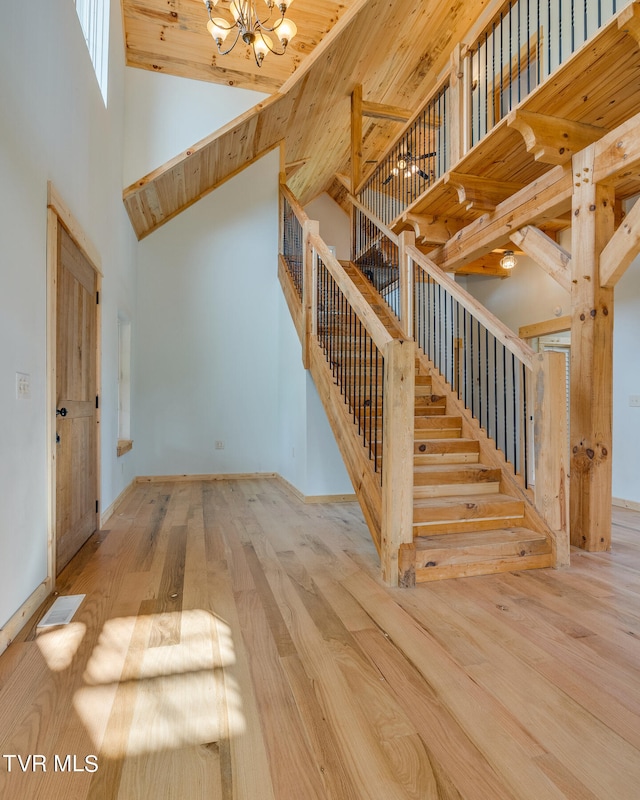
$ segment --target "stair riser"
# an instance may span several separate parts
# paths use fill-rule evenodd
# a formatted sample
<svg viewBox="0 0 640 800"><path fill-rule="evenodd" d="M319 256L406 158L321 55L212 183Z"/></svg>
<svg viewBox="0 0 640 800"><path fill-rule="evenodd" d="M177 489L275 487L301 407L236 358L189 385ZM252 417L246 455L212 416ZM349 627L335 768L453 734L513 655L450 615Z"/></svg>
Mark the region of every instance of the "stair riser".
<svg viewBox="0 0 640 800"><path fill-rule="evenodd" d="M453 453L433 453L431 454L421 453L414 455L414 466L448 465L459 464L474 464L479 463L479 453Z"/></svg>
<svg viewBox="0 0 640 800"><path fill-rule="evenodd" d="M415 575L416 583L421 583L454 578L496 574L500 573L551 567L553 563L553 558L551 554L533 555L523 557L517 556L505 557L494 560L483 560L472 563L450 564L422 569L416 568Z"/></svg>
<svg viewBox="0 0 640 800"><path fill-rule="evenodd" d="M482 483L469 483L461 485L460 483L435 485L422 485L414 486L414 499L423 499L435 497L443 497L459 495L462 492L470 496L475 496L495 494L499 493L500 489L500 482L494 483L480 482Z"/></svg>
<svg viewBox="0 0 640 800"><path fill-rule="evenodd" d="M523 515L505 516L491 516L465 520L446 520L426 522L414 520L414 537L459 533L465 533L495 529L497 527L510 527L524 525Z"/></svg>

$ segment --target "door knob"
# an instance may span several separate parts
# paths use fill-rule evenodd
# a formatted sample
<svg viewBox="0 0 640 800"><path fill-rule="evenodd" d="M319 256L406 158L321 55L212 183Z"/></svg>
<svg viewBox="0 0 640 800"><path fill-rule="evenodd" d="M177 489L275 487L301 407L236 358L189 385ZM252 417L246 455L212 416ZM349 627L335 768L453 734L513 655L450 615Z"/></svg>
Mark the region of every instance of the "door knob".
<svg viewBox="0 0 640 800"><path fill-rule="evenodd" d="M56 410L56 416L59 416L64 417L68 414L66 407L62 407L62 408Z"/></svg>

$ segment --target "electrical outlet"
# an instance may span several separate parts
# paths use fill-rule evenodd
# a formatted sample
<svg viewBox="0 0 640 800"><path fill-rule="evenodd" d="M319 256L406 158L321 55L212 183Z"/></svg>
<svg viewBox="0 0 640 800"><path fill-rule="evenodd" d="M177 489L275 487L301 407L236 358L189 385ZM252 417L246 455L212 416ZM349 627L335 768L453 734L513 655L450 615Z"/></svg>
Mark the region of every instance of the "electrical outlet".
<svg viewBox="0 0 640 800"><path fill-rule="evenodd" d="M224 450L225 445L223 441L217 440L215 442L215 449L218 450Z"/></svg>
<svg viewBox="0 0 640 800"><path fill-rule="evenodd" d="M30 375L25 373L16 372L16 399L31 399L31 388Z"/></svg>
<svg viewBox="0 0 640 800"><path fill-rule="evenodd" d="M631 395L629 398L629 406L632 407L640 407L640 395Z"/></svg>

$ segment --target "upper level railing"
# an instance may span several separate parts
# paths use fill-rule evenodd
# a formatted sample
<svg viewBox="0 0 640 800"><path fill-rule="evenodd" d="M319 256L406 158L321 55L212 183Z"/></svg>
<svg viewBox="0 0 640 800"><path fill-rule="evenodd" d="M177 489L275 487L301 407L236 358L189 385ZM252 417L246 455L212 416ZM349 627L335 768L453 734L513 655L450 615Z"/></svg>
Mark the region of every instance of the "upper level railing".
<svg viewBox="0 0 640 800"><path fill-rule="evenodd" d="M377 290L398 319L401 317L399 283L399 260L398 237L385 226L380 223L364 206L354 204L352 216L352 261Z"/></svg>
<svg viewBox="0 0 640 800"><path fill-rule="evenodd" d="M471 146L480 141L492 127L560 66L563 62L616 13L616 0L509 0L468 50L465 60L465 68L469 73L468 88L471 113Z"/></svg>
<svg viewBox="0 0 640 800"><path fill-rule="evenodd" d="M449 168L448 122L449 114L448 102L449 88L447 83L437 91L414 117L399 139L387 152L358 193L358 199L383 223L388 224L400 214Z"/></svg>
<svg viewBox="0 0 640 800"><path fill-rule="evenodd" d="M382 157L371 174L362 185L353 188L358 200L384 224L389 225L396 219L442 175L454 166L468 149L480 142L494 126L549 77L630 0L507 0L469 46L457 48L458 57L454 59L455 87L452 72L437 89Z"/></svg>
<svg viewBox="0 0 640 800"><path fill-rule="evenodd" d="M307 217L303 210L295 207L297 203L291 194L283 192L281 196L282 218L281 233L282 237L281 246L281 253L287 265L287 270L291 276L298 295L302 300L303 288L303 224Z"/></svg>

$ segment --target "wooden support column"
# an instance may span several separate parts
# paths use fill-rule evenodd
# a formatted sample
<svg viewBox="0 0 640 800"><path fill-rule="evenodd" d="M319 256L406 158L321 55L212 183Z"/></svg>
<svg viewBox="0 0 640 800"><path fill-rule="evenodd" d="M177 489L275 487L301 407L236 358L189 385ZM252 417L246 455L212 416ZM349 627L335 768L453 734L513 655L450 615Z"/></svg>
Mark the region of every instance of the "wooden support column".
<svg viewBox="0 0 640 800"><path fill-rule="evenodd" d="M313 248L310 239L310 235L319 235L319 222L315 220L306 220L303 224L303 285L302 308L303 324L302 358L304 369L310 369L309 351L313 337L317 334L317 326L316 277L317 269L314 257Z"/></svg>
<svg viewBox="0 0 640 800"><path fill-rule="evenodd" d="M535 458L535 499L536 507L553 532L554 567L568 566L570 561L568 506L569 495L568 486L568 466L569 450L566 407L566 361L563 353L547 351L535 355L533 366L533 393Z"/></svg>
<svg viewBox="0 0 640 800"><path fill-rule="evenodd" d="M599 269L600 255L614 231L614 191L606 184L593 184L595 146L591 145L573 156L572 244L571 332L570 495L570 517L571 543L591 551L610 550L611 542L612 441L612 402L613 380L612 358L613 320L613 289L600 287Z"/></svg>
<svg viewBox="0 0 640 800"><path fill-rule="evenodd" d="M361 181L362 173L362 121L363 117L362 102L362 84L357 84L354 88L351 98L351 190L355 195Z"/></svg>
<svg viewBox="0 0 640 800"><path fill-rule="evenodd" d="M415 369L416 346L414 342L406 340L393 340L386 345L384 351L384 400L383 433L381 555L383 581L392 586L397 586L399 577L398 558L401 545L413 544L413 465Z"/></svg>
<svg viewBox="0 0 640 800"><path fill-rule="evenodd" d="M409 338L413 338L413 298L414 294L413 289L414 282L413 277L413 263L408 254L406 248L409 246L415 246L415 235L413 231L404 231L399 234L399 278L400 300L400 313L401 325L404 335Z"/></svg>
<svg viewBox="0 0 640 800"><path fill-rule="evenodd" d="M465 133L467 122L465 111L465 96L463 79L464 75L463 68L462 45L458 43L451 55L450 64L449 92L450 114L450 165L456 165L466 152L466 138Z"/></svg>

